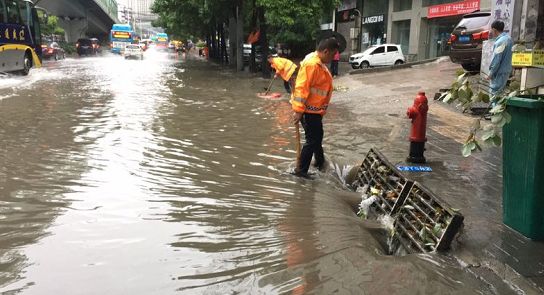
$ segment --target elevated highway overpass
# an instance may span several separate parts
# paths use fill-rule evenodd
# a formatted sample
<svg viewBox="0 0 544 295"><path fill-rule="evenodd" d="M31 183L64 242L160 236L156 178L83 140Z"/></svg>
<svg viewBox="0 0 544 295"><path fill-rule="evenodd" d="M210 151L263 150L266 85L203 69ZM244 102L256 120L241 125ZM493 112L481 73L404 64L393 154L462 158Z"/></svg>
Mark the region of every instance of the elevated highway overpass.
<svg viewBox="0 0 544 295"><path fill-rule="evenodd" d="M58 16L59 20L59 25L66 31L66 37L68 42L75 42L78 38L85 37L95 37L103 39L106 38L113 24L118 22L118 8L116 0L36 0L35 3L39 6L44 8L52 15Z"/></svg>

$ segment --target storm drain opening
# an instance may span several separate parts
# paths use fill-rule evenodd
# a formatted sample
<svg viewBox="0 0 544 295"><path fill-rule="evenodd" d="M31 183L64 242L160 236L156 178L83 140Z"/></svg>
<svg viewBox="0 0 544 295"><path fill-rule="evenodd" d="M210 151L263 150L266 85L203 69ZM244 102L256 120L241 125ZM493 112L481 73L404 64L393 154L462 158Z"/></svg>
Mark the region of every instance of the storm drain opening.
<svg viewBox="0 0 544 295"><path fill-rule="evenodd" d="M358 170L354 179L347 187L361 194L361 201L357 215L364 219L378 220L385 226L385 231L373 233L382 245L386 245L385 252L389 255L402 255L416 253L424 253L448 250L456 235L462 227L464 218L459 212L440 199L420 183L408 179L376 149L371 149L367 154Z"/></svg>

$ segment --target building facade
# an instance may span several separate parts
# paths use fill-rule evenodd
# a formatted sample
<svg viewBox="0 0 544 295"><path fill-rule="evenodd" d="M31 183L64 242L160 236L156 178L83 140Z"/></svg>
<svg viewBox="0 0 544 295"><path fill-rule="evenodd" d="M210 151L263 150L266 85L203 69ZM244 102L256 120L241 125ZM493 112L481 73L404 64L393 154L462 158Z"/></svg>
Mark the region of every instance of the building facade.
<svg viewBox="0 0 544 295"><path fill-rule="evenodd" d="M491 0L467 0L463 1L441 0L389 0L389 4L387 34L391 36L390 41L392 43L400 44L403 50L404 54L408 56L410 60L417 60L433 58L441 56L448 55L449 50L448 41L451 33L464 14L477 10L491 10Z"/></svg>
<svg viewBox="0 0 544 295"><path fill-rule="evenodd" d="M343 35L347 41L347 46L343 56L362 51L370 46L386 43L393 43L401 45L403 52L409 60L419 60L448 55L449 51L448 41L451 33L464 14L477 10L491 10L493 0L347 0L343 0L337 10L333 13L334 17L333 23L322 24L322 30L331 29Z"/></svg>

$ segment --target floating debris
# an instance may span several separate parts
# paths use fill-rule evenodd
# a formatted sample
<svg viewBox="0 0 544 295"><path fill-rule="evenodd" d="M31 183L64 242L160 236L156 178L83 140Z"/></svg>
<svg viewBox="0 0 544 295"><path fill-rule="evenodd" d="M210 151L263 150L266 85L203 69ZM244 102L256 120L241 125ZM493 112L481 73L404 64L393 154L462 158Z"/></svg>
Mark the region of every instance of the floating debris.
<svg viewBox="0 0 544 295"><path fill-rule="evenodd" d="M342 92L346 92L350 89L348 87L339 85L338 86L334 86L333 91Z"/></svg>
<svg viewBox="0 0 544 295"><path fill-rule="evenodd" d="M447 250L460 229L464 218L457 210L447 205L419 183L409 180L401 174L399 170L388 161L377 151L371 148L357 172L357 179L346 185L356 191L362 193L362 200L357 214L363 218L369 218L371 214L382 220L385 215L394 220L392 228L388 228L390 234L388 242L390 254L399 253L417 253Z"/></svg>

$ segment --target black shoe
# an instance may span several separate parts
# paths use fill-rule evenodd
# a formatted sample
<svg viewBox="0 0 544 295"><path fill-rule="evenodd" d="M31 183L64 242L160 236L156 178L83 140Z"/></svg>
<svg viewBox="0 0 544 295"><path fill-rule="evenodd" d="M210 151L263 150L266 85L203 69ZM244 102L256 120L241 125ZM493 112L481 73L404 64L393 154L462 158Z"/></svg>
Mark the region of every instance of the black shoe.
<svg viewBox="0 0 544 295"><path fill-rule="evenodd" d="M306 173L298 171L299 172L295 171L294 171L290 173L292 174L292 175L303 178L308 179L312 179L311 175L314 175L310 173Z"/></svg>

